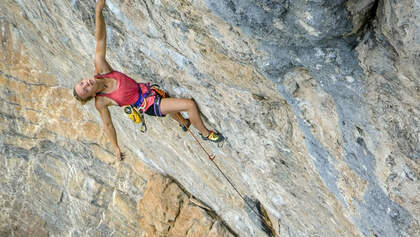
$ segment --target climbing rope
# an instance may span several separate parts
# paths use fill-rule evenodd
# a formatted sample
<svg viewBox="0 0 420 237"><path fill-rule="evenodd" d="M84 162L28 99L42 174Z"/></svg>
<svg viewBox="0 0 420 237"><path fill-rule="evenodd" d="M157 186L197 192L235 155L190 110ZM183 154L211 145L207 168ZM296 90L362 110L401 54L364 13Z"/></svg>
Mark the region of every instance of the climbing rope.
<svg viewBox="0 0 420 237"><path fill-rule="evenodd" d="M270 229L274 236L277 236L277 234L273 228L268 216L267 213L265 213L267 216L264 216L259 213L257 213L244 197L238 190L232 182L225 174L220 168L214 160L215 159L215 155L208 152L197 138L192 132L189 128L187 128L189 132L190 133L201 148L207 155L209 159L215 166L225 178L244 202L250 209L253 213L257 215L262 221L266 221L267 222L266 226ZM260 208L260 209L263 208L261 203ZM263 212L266 212L264 209Z"/></svg>
<svg viewBox="0 0 420 237"><path fill-rule="evenodd" d="M214 163L214 161L213 161L215 157L215 155L213 154L211 154L208 152L207 151L200 142L197 138L192 132L189 128L187 128L189 132L193 137L197 143L198 143L201 148L208 156L210 160Z"/></svg>

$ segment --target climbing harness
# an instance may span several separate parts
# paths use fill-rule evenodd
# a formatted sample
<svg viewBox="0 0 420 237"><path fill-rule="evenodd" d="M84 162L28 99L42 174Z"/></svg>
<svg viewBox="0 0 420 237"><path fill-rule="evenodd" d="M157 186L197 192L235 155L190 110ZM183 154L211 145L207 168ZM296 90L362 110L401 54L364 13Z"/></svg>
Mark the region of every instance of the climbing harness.
<svg viewBox="0 0 420 237"><path fill-rule="evenodd" d="M154 84L150 86L151 88L151 90L156 91L154 92L161 96L161 98L165 98L169 96L168 95L164 90L160 89L160 86L156 84Z"/></svg>
<svg viewBox="0 0 420 237"><path fill-rule="evenodd" d="M135 103L131 105L125 106L123 108L124 111L131 120L136 123L141 123L140 130L143 133L147 132L147 127L145 122L144 113L147 107L147 102L146 98L150 96L158 95L162 98L164 98L168 97L167 93L158 86L159 85L154 84L150 86L150 82L143 85L145 86L147 90L143 92L141 87L138 83L139 93L139 98Z"/></svg>

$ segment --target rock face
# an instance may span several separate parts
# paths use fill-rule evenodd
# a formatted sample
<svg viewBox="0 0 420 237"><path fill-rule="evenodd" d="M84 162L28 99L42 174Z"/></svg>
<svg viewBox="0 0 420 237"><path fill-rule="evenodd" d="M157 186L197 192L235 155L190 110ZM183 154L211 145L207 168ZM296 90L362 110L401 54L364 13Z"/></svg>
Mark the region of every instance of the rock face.
<svg viewBox="0 0 420 237"><path fill-rule="evenodd" d="M193 97L200 108L205 122L210 128L219 130L228 138L223 147L207 143L203 144L216 156L215 162L249 203L259 201L268 213L278 236L420 236L420 67L420 2L416 0L328 0L324 1L206 0L108 0L105 15L108 37L107 57L112 67L138 80L161 84L174 97ZM122 162L114 162L111 146L103 131L99 116L92 103L82 107L71 97L73 85L82 78L92 77L94 48L94 1L55 1L3 0L0 9L0 151L1 155L0 176L0 236L236 236L268 236L260 221L188 133L183 133L175 122L168 119L147 117L148 135L138 134L138 127L125 118L120 108L111 109L120 144L128 157Z"/></svg>
<svg viewBox="0 0 420 237"><path fill-rule="evenodd" d="M147 236L235 236L224 227L220 219L214 219L215 215L208 207L189 196L181 189L179 185L169 178L165 178L157 174L150 179L145 189L144 195L137 207L140 214L140 223L141 227L147 234Z"/></svg>

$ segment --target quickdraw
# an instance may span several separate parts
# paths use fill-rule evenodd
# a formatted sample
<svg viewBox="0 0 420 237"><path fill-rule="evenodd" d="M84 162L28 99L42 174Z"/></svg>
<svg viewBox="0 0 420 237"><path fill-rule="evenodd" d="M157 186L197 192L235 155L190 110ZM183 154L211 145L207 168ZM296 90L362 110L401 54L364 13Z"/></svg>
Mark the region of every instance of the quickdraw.
<svg viewBox="0 0 420 237"><path fill-rule="evenodd" d="M137 108L132 105L131 105L123 107L124 111L131 120L136 123L141 123L140 131L144 134L147 130L147 128L144 117L144 113L139 110L142 108Z"/></svg>

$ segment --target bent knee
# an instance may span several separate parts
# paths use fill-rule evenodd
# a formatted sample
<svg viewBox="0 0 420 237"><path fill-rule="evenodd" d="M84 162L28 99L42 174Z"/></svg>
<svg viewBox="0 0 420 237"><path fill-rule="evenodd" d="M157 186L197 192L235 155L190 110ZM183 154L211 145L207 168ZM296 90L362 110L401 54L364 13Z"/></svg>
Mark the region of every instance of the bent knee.
<svg viewBox="0 0 420 237"><path fill-rule="evenodd" d="M188 110L193 109L197 108L196 107L196 104L194 100L190 99L185 99L186 101L186 106Z"/></svg>

